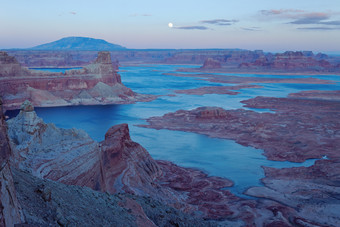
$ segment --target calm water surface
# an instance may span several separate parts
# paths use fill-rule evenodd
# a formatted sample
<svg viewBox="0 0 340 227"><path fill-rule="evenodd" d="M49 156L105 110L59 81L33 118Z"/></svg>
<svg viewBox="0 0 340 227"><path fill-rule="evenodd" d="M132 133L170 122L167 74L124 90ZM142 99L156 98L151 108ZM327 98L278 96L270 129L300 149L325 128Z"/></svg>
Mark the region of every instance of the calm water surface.
<svg viewBox="0 0 340 227"><path fill-rule="evenodd" d="M135 66L137 67L121 67L122 82L128 87L139 93L164 95L151 102L122 105L94 106L82 106L47 108L36 108L37 114L49 123L53 123L62 128L82 128L94 139L98 141L103 140L106 132L112 125L128 122L132 139L146 148L153 158L171 161L182 166L198 168L211 175L225 177L234 181L235 186L229 189L241 197L242 192L249 187L261 185L260 180L265 176L261 166L267 166L280 168L298 166L311 166L315 160L308 160L304 163L279 162L267 160L262 154L262 150L240 145L230 140L224 140L186 132L140 128L134 125L145 124L144 119L154 116L158 116L181 109L189 110L202 106L218 106L227 109L241 108L243 105L240 101L258 96L284 97L291 93L306 90L340 90L339 76L304 76L337 81L335 85L274 84L259 84L265 87L261 89L242 89L240 95L206 95L200 96L194 95L176 94L176 96L166 96L174 94L174 90L195 88L203 86L217 85L203 80L195 78L176 77L164 75L162 73L173 72L180 67L191 67L193 66L155 65ZM241 76L272 77L269 75L242 75ZM15 116L17 112L12 110L9 115ZM278 76L282 78L294 76ZM261 112L269 110L255 110ZM218 85L228 85L228 84L216 84Z"/></svg>

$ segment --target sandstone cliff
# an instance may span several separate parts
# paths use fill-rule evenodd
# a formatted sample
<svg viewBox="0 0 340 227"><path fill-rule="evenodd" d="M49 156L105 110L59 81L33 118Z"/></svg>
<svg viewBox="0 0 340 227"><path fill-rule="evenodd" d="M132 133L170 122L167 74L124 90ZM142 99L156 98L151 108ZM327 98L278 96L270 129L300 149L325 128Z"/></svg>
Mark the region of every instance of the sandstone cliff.
<svg viewBox="0 0 340 227"><path fill-rule="evenodd" d="M72 70L68 71L64 74L60 73L52 73L29 70L20 66L13 57L8 56L3 51L0 60L0 95L3 96L5 109L15 109L19 108L22 102L27 99L31 101L36 106L44 106L90 105L128 103L133 103L137 101L147 101L152 100L154 96L138 94L126 87L122 84L120 76L117 72L117 67L112 64L109 52L99 52L96 60L92 63L79 70Z"/></svg>
<svg viewBox="0 0 340 227"><path fill-rule="evenodd" d="M2 102L0 98L0 226L13 226L18 223L24 222L20 204L17 199L16 191L14 187L14 183L13 181L11 167L9 161L12 155L7 134L7 127L5 123L3 114L2 113Z"/></svg>

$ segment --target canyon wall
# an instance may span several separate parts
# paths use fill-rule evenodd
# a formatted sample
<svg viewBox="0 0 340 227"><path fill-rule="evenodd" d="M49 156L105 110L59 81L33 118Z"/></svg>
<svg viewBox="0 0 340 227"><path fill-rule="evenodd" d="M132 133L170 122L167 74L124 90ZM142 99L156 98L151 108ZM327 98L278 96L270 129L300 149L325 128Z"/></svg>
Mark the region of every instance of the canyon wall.
<svg viewBox="0 0 340 227"><path fill-rule="evenodd" d="M10 160L12 154L7 133L7 128L2 111L2 101L0 97L0 226L14 226L14 224L21 223L24 219L22 213L21 207L18 201L14 185L11 168L9 160Z"/></svg>

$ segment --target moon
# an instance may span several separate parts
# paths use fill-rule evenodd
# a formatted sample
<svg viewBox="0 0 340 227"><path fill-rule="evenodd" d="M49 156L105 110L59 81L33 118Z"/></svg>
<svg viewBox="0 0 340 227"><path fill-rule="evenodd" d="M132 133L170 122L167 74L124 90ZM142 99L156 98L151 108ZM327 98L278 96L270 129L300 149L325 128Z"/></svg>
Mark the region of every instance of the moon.
<svg viewBox="0 0 340 227"><path fill-rule="evenodd" d="M168 23L168 27L171 28L173 27L173 23L169 22L171 23Z"/></svg>

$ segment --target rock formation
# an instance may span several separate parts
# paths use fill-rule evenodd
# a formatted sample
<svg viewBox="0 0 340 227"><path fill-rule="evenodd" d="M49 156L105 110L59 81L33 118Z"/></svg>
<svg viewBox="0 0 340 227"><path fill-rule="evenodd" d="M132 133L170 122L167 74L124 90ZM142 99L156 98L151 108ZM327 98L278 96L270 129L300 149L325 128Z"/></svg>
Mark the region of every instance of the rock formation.
<svg viewBox="0 0 340 227"><path fill-rule="evenodd" d="M56 106L79 105L89 105L127 103L132 103L138 101L151 101L155 96L137 94L122 84L120 76L117 72L117 68L112 64L109 52L99 52L96 60L92 63L79 70L71 70L64 73L53 73L29 70L21 67L14 58L9 56L5 53L1 51L0 66L0 95L3 95L5 109L15 109L19 108L22 102L27 99L31 101L36 106Z"/></svg>
<svg viewBox="0 0 340 227"><path fill-rule="evenodd" d="M87 186L96 190L100 190L103 184L101 176L101 170L99 152L99 144L91 139L84 131L75 129L62 129L58 128L53 124L45 124L42 119L37 116L31 103L26 100L22 106L20 112L16 118L11 119L7 121L9 128L8 133L15 148L13 158L13 163L19 168L30 173L35 176L74 185ZM71 171L77 168L77 171Z"/></svg>
<svg viewBox="0 0 340 227"><path fill-rule="evenodd" d="M220 62L211 58L207 58L204 62L203 66L200 68L205 69L217 69L221 68L221 66Z"/></svg>
<svg viewBox="0 0 340 227"><path fill-rule="evenodd" d="M12 175L11 167L9 161L12 154L7 133L7 128L2 111L2 102L0 98L0 226L13 226L24 221L20 204L19 204L14 186Z"/></svg>

